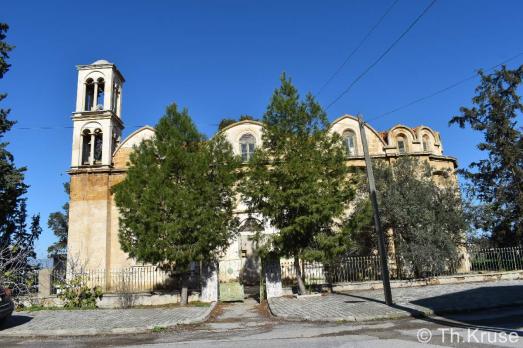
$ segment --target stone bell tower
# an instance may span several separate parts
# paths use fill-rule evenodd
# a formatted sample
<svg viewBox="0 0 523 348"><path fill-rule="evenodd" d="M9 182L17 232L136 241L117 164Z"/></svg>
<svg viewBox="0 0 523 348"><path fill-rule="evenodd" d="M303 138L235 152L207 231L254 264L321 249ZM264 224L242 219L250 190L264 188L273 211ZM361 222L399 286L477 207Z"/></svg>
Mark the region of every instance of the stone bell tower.
<svg viewBox="0 0 523 348"><path fill-rule="evenodd" d="M124 78L118 70L115 65L105 60L98 60L88 65L77 65L78 77L76 107L72 117L74 125L71 169L102 167L109 168L112 164L112 155L121 137L124 126L121 120L121 97Z"/></svg>
<svg viewBox="0 0 523 348"><path fill-rule="evenodd" d="M112 249L119 249L116 220L117 212L110 189L120 178L121 172L114 168L113 155L120 141L124 126L121 117L121 100L124 78L113 63L103 60L98 60L91 64L77 66L78 73L77 94L75 111L72 113L73 131L71 166L69 171L70 177L70 205L68 239L68 270L75 272L70 269L72 261L77 267L94 270L111 268Z"/></svg>

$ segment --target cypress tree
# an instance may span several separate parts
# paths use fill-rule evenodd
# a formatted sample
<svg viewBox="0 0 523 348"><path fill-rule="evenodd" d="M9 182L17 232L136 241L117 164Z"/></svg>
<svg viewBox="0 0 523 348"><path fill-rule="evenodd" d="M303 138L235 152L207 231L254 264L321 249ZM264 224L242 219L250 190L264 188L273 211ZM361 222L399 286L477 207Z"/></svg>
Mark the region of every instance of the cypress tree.
<svg viewBox="0 0 523 348"><path fill-rule="evenodd" d="M199 132L185 109L180 112L174 103L168 107L165 114L156 126L156 133L153 139L142 142L131 155L129 169L125 180L115 187L115 200L120 210L120 224L119 239L123 250L138 261L156 264L167 270L182 272L182 305L187 303L187 279L185 275L191 261L212 261L227 248L236 231L237 221L234 217L233 212L235 201L233 186L237 178L235 171L238 164L229 144L223 137L217 136L208 140Z"/></svg>
<svg viewBox="0 0 523 348"><path fill-rule="evenodd" d="M281 85L274 93L263 117L265 127L263 135L263 147L256 150L246 172L242 187L243 197L251 212L260 214L279 230L272 236L267 247L281 256L293 258L300 294L306 291L299 260L309 256L316 257L333 248L332 241L336 239L337 227L336 220L342 218L345 209L353 194L346 164L346 153L339 136L329 133L329 125L326 114L310 94L302 101L297 90L283 74L281 81Z"/></svg>

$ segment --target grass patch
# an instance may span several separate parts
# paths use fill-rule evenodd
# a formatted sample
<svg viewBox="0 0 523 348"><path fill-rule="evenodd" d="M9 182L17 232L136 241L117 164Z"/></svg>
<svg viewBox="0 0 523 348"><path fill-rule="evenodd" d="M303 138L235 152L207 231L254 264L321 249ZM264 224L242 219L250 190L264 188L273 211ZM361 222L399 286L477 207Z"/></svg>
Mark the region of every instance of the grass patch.
<svg viewBox="0 0 523 348"><path fill-rule="evenodd" d="M198 307L210 307L211 303L205 302L195 301L196 302L191 302L187 305L189 306Z"/></svg>
<svg viewBox="0 0 523 348"><path fill-rule="evenodd" d="M85 308L70 308L54 306L53 306L31 305L33 306L24 307L20 307L15 310L18 312L28 312L49 311L57 311L61 310L65 311L86 310L94 310L99 308L94 307L94 308L89 307L89 308L83 307Z"/></svg>
<svg viewBox="0 0 523 348"><path fill-rule="evenodd" d="M194 302L189 302L186 306L182 306L178 303L159 305L154 305L150 306L146 305L139 305L131 307L129 308L131 309L136 308L140 309L155 308L172 308L193 307L210 307L211 303L196 301Z"/></svg>
<svg viewBox="0 0 523 348"><path fill-rule="evenodd" d="M167 329L166 327L158 326L154 326L152 330L152 332L156 333L160 333L166 331Z"/></svg>

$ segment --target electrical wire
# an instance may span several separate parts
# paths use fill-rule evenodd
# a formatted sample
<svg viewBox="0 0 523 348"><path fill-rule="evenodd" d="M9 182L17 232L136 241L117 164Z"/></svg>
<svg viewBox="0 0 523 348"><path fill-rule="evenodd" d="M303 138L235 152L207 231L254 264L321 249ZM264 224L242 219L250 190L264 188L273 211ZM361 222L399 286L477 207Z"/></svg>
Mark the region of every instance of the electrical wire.
<svg viewBox="0 0 523 348"><path fill-rule="evenodd" d="M463 79L449 85L443 88L425 96L418 98L410 102L383 113L379 115L374 118L369 119L369 121L373 121L396 112L433 97L443 93L477 77L477 73L469 76ZM511 61L523 55L523 51L517 54L489 68L485 71L491 71L498 67Z"/></svg>
<svg viewBox="0 0 523 348"><path fill-rule="evenodd" d="M338 101L351 90L354 85L360 80L373 68L397 45L406 34L412 30L412 29L430 9L436 2L438 0L432 0L429 4L421 13L402 33L377 59L371 64L359 75L355 78L351 84L330 103L327 105L326 110L327 110Z"/></svg>
<svg viewBox="0 0 523 348"><path fill-rule="evenodd" d="M363 45L391 11L394 6L399 2L399 0L395 0L387 9L385 12L378 20L370 29L356 47L354 48L343 62L334 72L320 88L315 96L319 96L325 88L341 71L344 67L351 59Z"/></svg>

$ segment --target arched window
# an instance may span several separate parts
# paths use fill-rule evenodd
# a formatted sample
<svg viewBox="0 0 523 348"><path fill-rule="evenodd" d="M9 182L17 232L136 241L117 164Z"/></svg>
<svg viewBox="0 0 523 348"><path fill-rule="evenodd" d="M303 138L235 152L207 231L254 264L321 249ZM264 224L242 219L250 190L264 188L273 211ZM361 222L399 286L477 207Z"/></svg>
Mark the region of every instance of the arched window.
<svg viewBox="0 0 523 348"><path fill-rule="evenodd" d="M430 140L428 135L426 134L424 135L423 135L422 139L423 151L426 152L431 151Z"/></svg>
<svg viewBox="0 0 523 348"><path fill-rule="evenodd" d="M100 164L102 160L103 139L103 135L100 129L96 129L94 133L94 153L93 164Z"/></svg>
<svg viewBox="0 0 523 348"><path fill-rule="evenodd" d="M344 131L342 136L346 149L348 156L353 156L357 155L356 136L355 132L351 130L348 130Z"/></svg>
<svg viewBox="0 0 523 348"><path fill-rule="evenodd" d="M81 161L82 165L89 165L90 163L91 149L91 132L87 129L83 131L82 138L82 157Z"/></svg>
<svg viewBox="0 0 523 348"><path fill-rule="evenodd" d="M252 134L245 134L243 135L242 135L239 141L240 145L240 149L242 160L242 161L246 162L250 160L252 157L254 153L256 140Z"/></svg>
<svg viewBox="0 0 523 348"><path fill-rule="evenodd" d="M405 154L407 151L408 150L407 145L407 140L405 136L401 134L399 135L398 135L396 139L397 141L397 148L399 153L401 154Z"/></svg>
<svg viewBox="0 0 523 348"><path fill-rule="evenodd" d="M101 130L97 129L93 132L89 129L85 129L82 133L82 156L81 161L82 165L87 165L100 164L102 160L103 140L103 135Z"/></svg>
<svg viewBox="0 0 523 348"><path fill-rule="evenodd" d="M96 110L103 110L104 108L104 96L105 86L104 79L100 77L97 81L97 95L96 100L97 104L96 106Z"/></svg>
<svg viewBox="0 0 523 348"><path fill-rule="evenodd" d="M94 99L94 83L93 79L90 78L86 80L85 85L85 93L84 110L87 111L91 111L93 107Z"/></svg>
<svg viewBox="0 0 523 348"><path fill-rule="evenodd" d="M239 229L240 232L258 232L262 230L263 226L260 221L254 218L250 217L244 221Z"/></svg>

